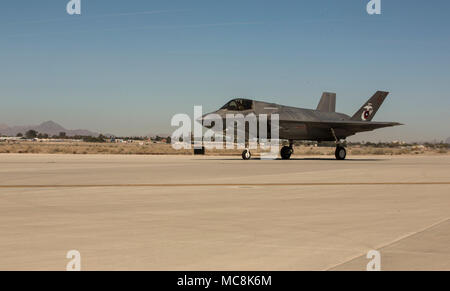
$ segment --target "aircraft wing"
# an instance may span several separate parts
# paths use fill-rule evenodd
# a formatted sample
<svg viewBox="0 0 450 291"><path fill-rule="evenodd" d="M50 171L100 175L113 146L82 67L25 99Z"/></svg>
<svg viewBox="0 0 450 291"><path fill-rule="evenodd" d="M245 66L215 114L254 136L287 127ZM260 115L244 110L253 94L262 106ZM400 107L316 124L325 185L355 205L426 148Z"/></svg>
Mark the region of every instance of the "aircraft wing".
<svg viewBox="0 0 450 291"><path fill-rule="evenodd" d="M313 132L319 135L328 135L332 128L335 132L338 137L344 137L352 135L359 132L371 131L376 129L395 126L402 125L401 123L395 122L378 122L356 121L349 120L341 121L286 121L280 120L280 129L299 129L304 128L308 130L308 132Z"/></svg>
<svg viewBox="0 0 450 291"><path fill-rule="evenodd" d="M364 131L368 131L380 128L402 125L404 124L396 122L377 122L355 121L279 121L291 125L308 125L316 127L332 128L336 129L341 128L349 128L358 129Z"/></svg>

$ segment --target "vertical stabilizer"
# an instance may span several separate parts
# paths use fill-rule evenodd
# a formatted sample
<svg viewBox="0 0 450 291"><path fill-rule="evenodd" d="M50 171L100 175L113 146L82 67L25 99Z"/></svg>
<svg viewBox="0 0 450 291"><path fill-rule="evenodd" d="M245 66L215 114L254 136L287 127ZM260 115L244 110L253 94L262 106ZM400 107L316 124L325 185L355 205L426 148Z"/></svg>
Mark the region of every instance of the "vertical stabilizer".
<svg viewBox="0 0 450 291"><path fill-rule="evenodd" d="M383 102L389 93L390 92L378 91L352 116L351 120L358 121L371 121L380 107Z"/></svg>
<svg viewBox="0 0 450 291"><path fill-rule="evenodd" d="M326 112L335 112L336 102L336 93L324 92L317 107L318 112L319 111Z"/></svg>

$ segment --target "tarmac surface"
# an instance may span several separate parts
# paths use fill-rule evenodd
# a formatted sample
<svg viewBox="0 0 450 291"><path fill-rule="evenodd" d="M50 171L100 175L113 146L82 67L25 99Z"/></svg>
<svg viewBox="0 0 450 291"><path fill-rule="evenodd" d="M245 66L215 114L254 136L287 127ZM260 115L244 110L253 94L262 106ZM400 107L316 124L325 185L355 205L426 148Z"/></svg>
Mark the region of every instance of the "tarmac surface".
<svg viewBox="0 0 450 291"><path fill-rule="evenodd" d="M82 270L365 270L369 261L365 255L371 250L381 251L381 270L450 270L450 156L390 156L350 157L345 161L323 158L295 158L291 160L245 160L235 157L96 155L58 155L0 154L0 270L65 270L68 262L66 255L69 250L79 250Z"/></svg>

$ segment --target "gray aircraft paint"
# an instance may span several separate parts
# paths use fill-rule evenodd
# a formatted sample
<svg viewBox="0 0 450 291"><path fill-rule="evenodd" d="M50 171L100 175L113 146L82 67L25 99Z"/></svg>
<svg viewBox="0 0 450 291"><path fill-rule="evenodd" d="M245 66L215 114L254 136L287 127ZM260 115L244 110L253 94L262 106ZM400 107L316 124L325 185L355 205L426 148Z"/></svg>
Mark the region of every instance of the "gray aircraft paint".
<svg viewBox="0 0 450 291"><path fill-rule="evenodd" d="M316 109L316 110L324 112L335 112L336 102L336 93L324 92L322 96Z"/></svg>
<svg viewBox="0 0 450 291"><path fill-rule="evenodd" d="M228 104L232 101L241 100L252 103L251 109L245 110L230 110L224 107L212 113L220 115L224 120L227 114L241 114L245 115L253 113L257 116L264 114L268 115L273 114L279 114L279 138L289 140L333 141L344 139L359 132L371 131L380 128L402 125L397 122L373 122L371 121L388 94L388 92L378 91L351 117L345 114L335 112L336 94L324 92L316 110L311 109L299 108L253 100L240 98L231 100Z"/></svg>

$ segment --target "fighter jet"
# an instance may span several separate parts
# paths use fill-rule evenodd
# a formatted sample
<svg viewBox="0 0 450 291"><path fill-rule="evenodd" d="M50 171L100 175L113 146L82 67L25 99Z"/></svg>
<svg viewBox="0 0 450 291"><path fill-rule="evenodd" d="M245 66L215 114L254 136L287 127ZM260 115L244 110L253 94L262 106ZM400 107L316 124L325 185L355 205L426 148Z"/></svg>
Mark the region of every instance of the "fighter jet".
<svg viewBox="0 0 450 291"><path fill-rule="evenodd" d="M225 118L227 114L241 114L245 116L252 113L256 115L264 114L270 116L270 114L279 114L279 139L289 141L289 146L283 146L280 151L281 158L285 160L289 159L293 153L293 149L294 141L304 140L321 142L326 141L335 141L336 145L335 156L337 160L342 160L346 159L345 139L360 132L370 131L381 128L402 125L401 123L393 122L371 122L374 116L389 93L389 92L378 91L352 116L335 112L336 98L336 93L324 92L316 109L305 109L246 99L234 99L230 101L221 108L213 113ZM242 154L242 159L247 160L251 158L251 154L249 149L245 149Z"/></svg>

